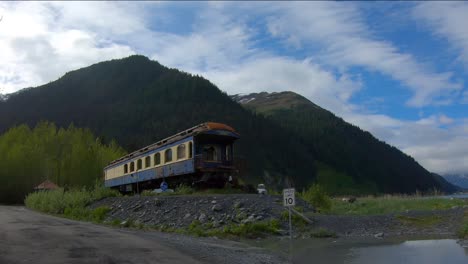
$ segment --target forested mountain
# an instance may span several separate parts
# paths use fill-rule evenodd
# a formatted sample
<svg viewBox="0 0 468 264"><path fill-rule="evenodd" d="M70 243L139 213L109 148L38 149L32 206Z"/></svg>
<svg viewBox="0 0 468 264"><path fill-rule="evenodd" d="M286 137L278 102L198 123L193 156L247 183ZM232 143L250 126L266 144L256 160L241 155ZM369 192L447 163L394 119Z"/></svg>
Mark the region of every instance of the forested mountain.
<svg viewBox="0 0 468 264"><path fill-rule="evenodd" d="M310 103L289 106L284 109L267 108L271 116L266 116L244 108L204 78L165 67L142 56L132 56L124 59L108 61L70 72L54 82L10 95L6 101L0 101L0 133L13 126L25 123L33 127L39 120L48 120L63 128L72 123L77 127L88 127L105 142L114 139L129 152L184 129L206 121L220 122L232 125L242 136L235 146L235 154L248 165L243 178L250 183L266 182L269 186L280 188L291 183L298 189L305 187L317 179L341 192L356 190L370 192L411 192L442 187L435 179L412 159L396 149L376 140L370 134L348 124L324 110Z"/></svg>
<svg viewBox="0 0 468 264"><path fill-rule="evenodd" d="M231 125L240 133L241 137L234 147L235 154L247 163L245 180L253 183L263 182L280 188L287 184L286 179L292 180L297 187L307 186L313 181L315 174L314 158L298 138L274 123L245 109L222 92L206 79L164 67L158 63L142 56L132 56L128 58L99 63L88 67L67 73L58 80L42 86L10 95L7 101L0 103L0 133L12 126L25 123L33 127L39 120L47 120L53 122L58 126L68 126L71 122L77 127L87 127L106 141L114 139L128 151L132 151L180 131L206 121L221 122Z"/></svg>
<svg viewBox="0 0 468 264"><path fill-rule="evenodd" d="M405 154L396 148L377 139L367 132L346 122L328 111L316 105L305 98L293 92L269 93L264 92L245 95L233 95L232 98L247 108L264 115L281 126L285 129L294 133L301 138L317 160L317 175L318 181L331 191L336 193L365 192L379 191L384 192L392 192L396 191L411 192L416 189L423 190L430 188L434 185L443 190L454 191L454 187L442 178L432 174L422 167L411 157Z"/></svg>

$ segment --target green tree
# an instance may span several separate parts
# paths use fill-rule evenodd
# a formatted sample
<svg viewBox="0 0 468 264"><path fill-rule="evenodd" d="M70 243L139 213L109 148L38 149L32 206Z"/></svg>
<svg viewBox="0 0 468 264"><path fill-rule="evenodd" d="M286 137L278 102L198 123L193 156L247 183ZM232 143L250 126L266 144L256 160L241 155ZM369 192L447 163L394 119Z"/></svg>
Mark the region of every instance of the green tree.
<svg viewBox="0 0 468 264"><path fill-rule="evenodd" d="M73 187L92 186L97 179L101 179L103 174L103 168L111 161L125 154L124 150L114 142L106 145L101 143L99 139L95 138L89 129L76 128L72 124L66 129L56 127L53 123L41 122L32 130L26 125L22 125L11 128L0 137L0 202L11 203L21 203L26 194L32 191L34 187L43 181L48 179L63 187Z"/></svg>

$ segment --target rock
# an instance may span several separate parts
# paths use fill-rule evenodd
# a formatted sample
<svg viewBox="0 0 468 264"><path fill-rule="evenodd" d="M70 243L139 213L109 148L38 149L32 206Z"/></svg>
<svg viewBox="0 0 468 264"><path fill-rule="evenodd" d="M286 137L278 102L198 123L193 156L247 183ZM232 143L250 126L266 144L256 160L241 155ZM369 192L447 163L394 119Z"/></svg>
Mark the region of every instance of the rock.
<svg viewBox="0 0 468 264"><path fill-rule="evenodd" d="M468 249L468 239L461 239L456 242L461 246L466 249Z"/></svg>
<svg viewBox="0 0 468 264"><path fill-rule="evenodd" d="M451 209L454 210L459 208L459 206L452 206Z"/></svg>
<svg viewBox="0 0 468 264"><path fill-rule="evenodd" d="M247 217L246 213L242 212L238 213L235 217L235 219L240 220L242 220L246 218Z"/></svg>
<svg viewBox="0 0 468 264"><path fill-rule="evenodd" d="M206 214L202 213L198 218L198 219L200 222L201 223L205 223L207 219L207 218Z"/></svg>
<svg viewBox="0 0 468 264"><path fill-rule="evenodd" d="M248 218L241 221L242 225L243 224L251 223L255 221L255 218L253 216L249 216Z"/></svg>
<svg viewBox="0 0 468 264"><path fill-rule="evenodd" d="M216 200L212 200L211 202L212 204L216 204L218 202Z"/></svg>
<svg viewBox="0 0 468 264"><path fill-rule="evenodd" d="M384 234L385 233L382 232L374 234L375 239L376 238L380 238L380 239L384 237Z"/></svg>
<svg viewBox="0 0 468 264"><path fill-rule="evenodd" d="M192 214L188 213L186 215L185 213L184 219L186 219L190 217L191 215Z"/></svg>
<svg viewBox="0 0 468 264"><path fill-rule="evenodd" d="M220 204L216 204L214 205L213 205L211 209L212 209L212 211L218 212L223 210L223 208Z"/></svg>
<svg viewBox="0 0 468 264"><path fill-rule="evenodd" d="M356 201L356 197L352 196L348 197L346 197L342 198L343 203L344 202L353 203Z"/></svg>
<svg viewBox="0 0 468 264"><path fill-rule="evenodd" d="M215 221L212 222L212 224L213 228L217 228L220 227L220 222L219 222L215 220Z"/></svg>
<svg viewBox="0 0 468 264"><path fill-rule="evenodd" d="M259 221L263 219L263 216L259 215L254 218L256 219L254 220Z"/></svg>
<svg viewBox="0 0 468 264"><path fill-rule="evenodd" d="M240 201L236 201L233 206L235 207L233 208L241 208L243 205L244 204Z"/></svg>

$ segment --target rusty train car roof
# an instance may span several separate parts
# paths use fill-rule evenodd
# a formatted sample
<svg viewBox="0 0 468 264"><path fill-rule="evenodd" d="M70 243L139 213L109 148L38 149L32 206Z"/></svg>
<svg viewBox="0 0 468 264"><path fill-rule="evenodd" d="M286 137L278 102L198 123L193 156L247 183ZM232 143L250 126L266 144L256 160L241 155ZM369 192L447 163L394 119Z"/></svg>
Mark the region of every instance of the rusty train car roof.
<svg viewBox="0 0 468 264"><path fill-rule="evenodd" d="M172 143L187 137L190 136L194 136L200 133L212 130L224 130L229 131L235 134L239 135L233 128L225 124L213 122L206 122L180 132L157 142L135 151L128 154L124 156L109 163L104 169L108 168L108 167L113 165L124 160L137 156L143 153Z"/></svg>

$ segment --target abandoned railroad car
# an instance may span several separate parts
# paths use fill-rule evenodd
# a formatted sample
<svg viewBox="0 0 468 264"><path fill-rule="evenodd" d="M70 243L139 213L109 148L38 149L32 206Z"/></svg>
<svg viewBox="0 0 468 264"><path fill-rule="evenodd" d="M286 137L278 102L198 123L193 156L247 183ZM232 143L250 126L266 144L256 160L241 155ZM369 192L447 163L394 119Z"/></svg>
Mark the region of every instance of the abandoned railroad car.
<svg viewBox="0 0 468 264"><path fill-rule="evenodd" d="M173 186L182 183L192 186L203 186L220 187L230 180L234 171L233 150L233 142L239 138L239 134L231 127L222 123L206 122L181 132L129 154L112 162L104 168L104 174L105 186L119 189L124 192L147 189L158 188L163 180Z"/></svg>

